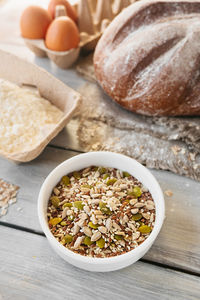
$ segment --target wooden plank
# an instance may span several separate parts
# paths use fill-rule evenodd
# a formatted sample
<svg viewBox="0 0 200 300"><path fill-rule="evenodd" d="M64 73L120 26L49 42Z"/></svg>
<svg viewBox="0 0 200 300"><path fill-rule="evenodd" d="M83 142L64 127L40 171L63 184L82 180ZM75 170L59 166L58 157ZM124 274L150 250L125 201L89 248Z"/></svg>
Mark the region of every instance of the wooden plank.
<svg viewBox="0 0 200 300"><path fill-rule="evenodd" d="M200 209L199 188L199 184L191 180L168 172L151 170L162 186L163 191L170 189L174 193L172 197L166 197L166 219L162 230L158 238L152 248L145 257L146 259L160 263L166 264L194 272L200 273L200 222L199 213ZM64 160L78 153L70 151L55 149L51 147L47 147L45 151L38 158L32 162L18 165L4 159L0 157L0 167L1 165L0 177L20 186L17 204L11 206L7 215L1 218L1 221L29 228L33 230L41 231L37 215L37 197L42 183L45 178L52 169Z"/></svg>
<svg viewBox="0 0 200 300"><path fill-rule="evenodd" d="M166 216L163 227L154 245L144 258L154 261L155 260L173 266L179 267L181 263L181 268L200 273L200 220L199 216L200 204L200 196L199 192L200 188L200 183L182 176L179 176L166 171L150 170L154 175L160 184L163 191L169 190L173 191L173 196L168 198L165 194Z"/></svg>
<svg viewBox="0 0 200 300"><path fill-rule="evenodd" d="M121 270L110 273L93 273L84 271L74 267L62 260L50 247L45 237L1 226L0 231L1 244L0 251L0 296L4 299L21 299L19 300L36 299L38 300L47 298L52 299L114 299L126 300L129 299L160 299L164 300L167 299L185 299L190 300L199 298L200 290L200 278L195 276L159 267L141 262L138 262L131 266Z"/></svg>
<svg viewBox="0 0 200 300"><path fill-rule="evenodd" d="M54 145L54 146L77 151L83 152L83 150L81 146L79 144L78 139L76 133L79 125L77 120L76 119L72 119L62 131L50 142L50 145Z"/></svg>
<svg viewBox="0 0 200 300"><path fill-rule="evenodd" d="M6 180L19 186L20 188L17 198L18 199L17 203L9 207L9 211L8 214L1 218L0 221L3 221L32 229L37 231L41 231L37 215L37 199L40 188L44 180L51 171L53 169L60 163L78 153L74 152L61 150L48 147L37 159L28 163L24 164L18 164L7 160L3 158L0 158L0 178Z"/></svg>

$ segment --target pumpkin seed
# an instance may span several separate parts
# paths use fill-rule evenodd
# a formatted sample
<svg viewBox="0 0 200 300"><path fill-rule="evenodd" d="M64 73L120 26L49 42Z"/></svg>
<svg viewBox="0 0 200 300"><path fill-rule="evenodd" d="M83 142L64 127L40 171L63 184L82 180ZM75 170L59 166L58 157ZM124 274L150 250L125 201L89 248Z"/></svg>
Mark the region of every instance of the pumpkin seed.
<svg viewBox="0 0 200 300"><path fill-rule="evenodd" d="M106 203L101 201L99 203L100 211L105 214L108 215L110 215L112 213L110 209L107 207L106 208Z"/></svg>
<svg viewBox="0 0 200 300"><path fill-rule="evenodd" d="M143 225L138 228L138 229L141 233L146 234L150 233L152 230L152 228L151 227L146 225Z"/></svg>
<svg viewBox="0 0 200 300"><path fill-rule="evenodd" d="M52 205L56 208L58 208L60 201L58 197L57 196L53 196L50 198Z"/></svg>
<svg viewBox="0 0 200 300"><path fill-rule="evenodd" d="M100 201L99 204L100 211L101 209L106 207L106 203L102 201Z"/></svg>
<svg viewBox="0 0 200 300"><path fill-rule="evenodd" d="M142 191L140 187L139 186L135 186L133 189L134 195L136 198L140 197L142 195Z"/></svg>
<svg viewBox="0 0 200 300"><path fill-rule="evenodd" d="M106 174L103 176L103 180L105 180L111 175L107 174Z"/></svg>
<svg viewBox="0 0 200 300"><path fill-rule="evenodd" d="M54 219L50 219L49 224L54 225L54 226L58 224L62 221L62 218L52 218Z"/></svg>
<svg viewBox="0 0 200 300"><path fill-rule="evenodd" d="M100 238L97 242L96 240L96 245L100 248L104 248L105 244L105 240L102 238Z"/></svg>
<svg viewBox="0 0 200 300"><path fill-rule="evenodd" d="M88 246L92 245L94 242L92 242L90 237L86 236L83 241L83 245L84 244Z"/></svg>
<svg viewBox="0 0 200 300"><path fill-rule="evenodd" d="M99 167L98 170L101 175L106 173L106 168L102 167Z"/></svg>
<svg viewBox="0 0 200 300"><path fill-rule="evenodd" d="M110 209L106 207L104 208L103 209L102 207L101 212L107 215L111 215L112 213Z"/></svg>
<svg viewBox="0 0 200 300"><path fill-rule="evenodd" d="M73 173L74 178L79 179L81 178L81 174L79 172L75 171Z"/></svg>
<svg viewBox="0 0 200 300"><path fill-rule="evenodd" d="M63 209L66 207L72 207L73 204L69 202L68 203L64 203L62 207L63 207Z"/></svg>
<svg viewBox="0 0 200 300"><path fill-rule="evenodd" d="M114 237L116 240L122 240L124 238L122 237L124 236L115 234Z"/></svg>
<svg viewBox="0 0 200 300"><path fill-rule="evenodd" d="M140 187L139 186L135 186L133 189L128 191L128 195L133 196L137 198L141 196L142 195L142 191Z"/></svg>
<svg viewBox="0 0 200 300"><path fill-rule="evenodd" d="M112 185L118 180L115 178L110 178L112 179L108 179L106 183L108 185L106 186Z"/></svg>
<svg viewBox="0 0 200 300"><path fill-rule="evenodd" d="M69 234L66 234L61 241L61 243L65 245L66 244L68 244L72 242L73 238L73 236Z"/></svg>
<svg viewBox="0 0 200 300"><path fill-rule="evenodd" d="M134 221L138 221L142 218L142 214L138 213L134 215L133 214L132 219Z"/></svg>
<svg viewBox="0 0 200 300"><path fill-rule="evenodd" d="M83 205L82 201L75 201L74 203L73 201L73 206L79 210L83 210L84 204Z"/></svg>
<svg viewBox="0 0 200 300"><path fill-rule="evenodd" d="M97 229L99 225L98 224L94 224L91 222L89 222L88 225L90 228Z"/></svg>
<svg viewBox="0 0 200 300"><path fill-rule="evenodd" d="M92 185L85 184L80 187L82 188L87 188L91 189L92 187Z"/></svg>
<svg viewBox="0 0 200 300"><path fill-rule="evenodd" d="M66 175L62 177L61 181L65 186L69 186L70 184L70 178Z"/></svg>
<svg viewBox="0 0 200 300"><path fill-rule="evenodd" d="M66 226L68 224L64 221L63 220L60 224L63 226Z"/></svg>
<svg viewBox="0 0 200 300"><path fill-rule="evenodd" d="M123 173L123 177L130 177L131 176L128 172L124 171Z"/></svg>

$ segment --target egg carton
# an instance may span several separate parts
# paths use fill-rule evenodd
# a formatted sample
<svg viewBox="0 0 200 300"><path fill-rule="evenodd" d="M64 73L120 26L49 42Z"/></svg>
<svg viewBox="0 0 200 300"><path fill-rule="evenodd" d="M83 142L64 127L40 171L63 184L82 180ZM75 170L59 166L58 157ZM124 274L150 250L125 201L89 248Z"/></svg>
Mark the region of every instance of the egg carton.
<svg viewBox="0 0 200 300"><path fill-rule="evenodd" d="M77 12L78 16L78 26L80 34L80 42L78 47L70 50L61 52L51 50L46 47L43 39L36 40L30 39L24 39L27 46L36 56L43 57L47 57L55 63L59 67L65 69L71 66L78 58L81 50L89 52L95 49L96 45L102 34L111 21L127 6L134 2L134 0L79 0L79 2L73 5ZM60 5L56 7L56 17L65 15L66 13L64 6Z"/></svg>

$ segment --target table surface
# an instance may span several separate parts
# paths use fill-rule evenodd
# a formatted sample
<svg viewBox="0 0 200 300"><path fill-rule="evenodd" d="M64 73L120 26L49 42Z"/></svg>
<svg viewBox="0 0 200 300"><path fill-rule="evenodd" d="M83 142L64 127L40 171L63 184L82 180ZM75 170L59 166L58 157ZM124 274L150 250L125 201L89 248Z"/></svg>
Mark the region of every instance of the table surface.
<svg viewBox="0 0 200 300"><path fill-rule="evenodd" d="M138 262L122 270L109 273L91 273L78 269L67 263L57 256L50 247L40 227L37 215L37 198L39 190L45 178L53 168L63 161L77 154L82 151L75 136L76 123L72 120L61 133L50 143L39 157L31 162L22 164L17 164L0 157L0 178L20 186L16 204L10 206L8 214L0 219L0 299L42 299L49 296L51 300L64 298L71 299L127 299L131 298L140 299L200 299L200 220L199 216L200 206L200 184L187 178L176 175L166 171L151 170L164 190L173 190L173 196L169 197L165 196L166 204L166 218L162 229L156 241L148 253ZM46 58L36 58L24 45L19 36L18 25L19 14L25 4L25 1L18 1L16 7L14 0L4 1L0 11L0 23L5 29L0 32L0 48L20 56L42 67L73 88L77 88L86 81L77 74L74 69L66 70L59 69ZM31 1L35 3L39 1Z"/></svg>

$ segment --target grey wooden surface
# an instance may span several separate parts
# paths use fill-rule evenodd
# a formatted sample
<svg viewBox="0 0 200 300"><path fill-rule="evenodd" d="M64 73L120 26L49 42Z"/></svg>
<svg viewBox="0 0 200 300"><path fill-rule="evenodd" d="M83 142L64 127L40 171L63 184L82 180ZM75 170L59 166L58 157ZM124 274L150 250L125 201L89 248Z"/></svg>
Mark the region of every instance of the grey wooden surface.
<svg viewBox="0 0 200 300"><path fill-rule="evenodd" d="M164 171L151 170L159 182L163 190L173 190L173 197L165 197L166 203L166 219L162 230L151 249L142 260L123 270L105 274L95 274L79 270L66 263L55 254L42 234L37 215L37 198L39 190L45 178L52 169L63 161L77 154L81 149L75 136L76 128L76 122L72 121L51 143L39 157L33 161L25 164L17 164L0 157L0 177L20 186L17 203L11 206L7 215L0 219L0 299L43 299L47 296L51 299L123 299L200 299L200 220L199 216L200 206L200 184L189 179ZM18 27L19 13L27 3L25 0L18 0L16 5L16 0L3 0L9 4L7 10L0 8L0 24L3 29L0 34L0 48L20 56L44 68L71 87L76 89L86 81L76 73L74 69L66 70L59 69L49 62L47 58L42 59L36 58L25 46L19 36ZM30 0L34 4L39 4L40 0Z"/></svg>
<svg viewBox="0 0 200 300"><path fill-rule="evenodd" d="M164 225L158 238L152 248L145 257L147 260L168 265L200 274L200 217L199 219L200 203L198 185L193 181L168 172L152 170L152 172L159 182L164 192L169 189L173 190L173 196L169 197L165 196L166 204L166 217ZM42 183L51 170L58 164L72 156L79 154L76 152L63 150L48 146L45 150L36 160L25 164L15 164L0 157L1 175L4 179L20 186L17 204L10 207L7 215L0 220L5 223L18 225L41 233L37 215L37 197ZM196 197L191 197L191 190Z"/></svg>
<svg viewBox="0 0 200 300"><path fill-rule="evenodd" d="M77 269L64 261L55 255L44 237L29 233L3 227L1 230L1 237L5 241L0 248L0 255L1 275L1 295L6 295L6 299L25 300L33 299L42 300L48 297L50 299L66 299L70 300L85 299L119 299L123 300L130 299L163 299L161 300L169 299L198 299L200 292L200 278L180 272L175 272L168 269L140 262L124 269L109 273L93 273Z"/></svg>

